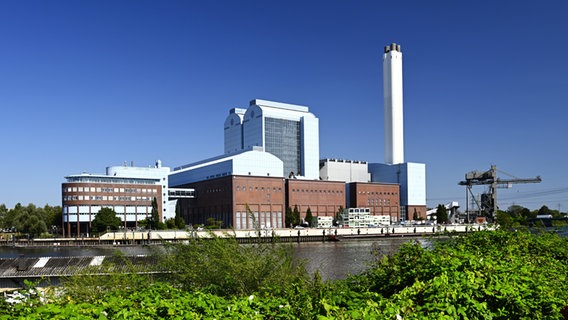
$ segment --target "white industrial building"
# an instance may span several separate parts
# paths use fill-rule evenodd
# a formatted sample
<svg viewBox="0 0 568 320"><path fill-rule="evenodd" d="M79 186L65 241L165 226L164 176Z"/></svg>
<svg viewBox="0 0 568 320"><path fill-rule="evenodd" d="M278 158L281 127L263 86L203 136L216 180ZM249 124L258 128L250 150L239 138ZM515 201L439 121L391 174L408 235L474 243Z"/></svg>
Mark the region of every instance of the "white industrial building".
<svg viewBox="0 0 568 320"><path fill-rule="evenodd" d="M170 186L179 186L195 182L233 175L275 177L283 177L283 162L273 154L262 151L262 148L255 147L251 150L245 151L241 150L240 152L228 155L224 155L216 157L174 168L169 177Z"/></svg>
<svg viewBox="0 0 568 320"><path fill-rule="evenodd" d="M248 109L232 108L224 123L224 147L225 153L229 154L256 147L262 147L265 151L274 155L283 161L285 175L301 176L307 179L319 179L319 119L309 112L309 108L305 106L256 99L250 101Z"/></svg>
<svg viewBox="0 0 568 320"><path fill-rule="evenodd" d="M320 179L328 181L342 181L347 183L354 182L370 182L370 176L367 162L363 161L359 161L336 159L322 159L320 162Z"/></svg>

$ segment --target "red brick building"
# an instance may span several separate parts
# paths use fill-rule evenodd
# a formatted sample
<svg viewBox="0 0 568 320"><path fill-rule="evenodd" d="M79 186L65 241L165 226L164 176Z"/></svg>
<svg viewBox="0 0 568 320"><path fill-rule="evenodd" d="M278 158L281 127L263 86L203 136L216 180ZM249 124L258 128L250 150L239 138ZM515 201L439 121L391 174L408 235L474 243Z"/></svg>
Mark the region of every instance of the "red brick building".
<svg viewBox="0 0 568 320"><path fill-rule="evenodd" d="M286 179L286 207L292 208L297 207L300 213L300 219L304 219L308 208L309 208L313 216L335 216L340 208L345 208L345 182L313 180L306 180Z"/></svg>
<svg viewBox="0 0 568 320"><path fill-rule="evenodd" d="M355 207L361 207L370 208L372 215L389 215L394 223L406 217L401 217L400 202L400 188L398 184L357 182L345 184L344 182L315 180L287 179L280 177L269 177L233 175L191 183L178 187L195 189L195 198L179 200L182 217L190 224L197 225L201 224L206 225L209 217L223 222L222 228L251 229L256 227L279 228L285 227L285 217L286 209L297 207L300 213L300 218L304 219L309 208L313 216L335 216L340 208Z"/></svg>
<svg viewBox="0 0 568 320"><path fill-rule="evenodd" d="M369 183L355 182L347 184L348 196L348 206L352 208L370 208L371 215L390 215L392 223L400 220L400 186L397 184L375 183Z"/></svg>
<svg viewBox="0 0 568 320"><path fill-rule="evenodd" d="M236 176L227 176L188 184L181 187L188 188L194 188L196 197L192 199L179 199L181 213L185 220L191 224L207 224L207 219L214 218L223 222L223 227L238 229L251 229L255 227L255 221L259 227L269 227L282 228L284 224L285 204L285 187L284 178L278 177Z"/></svg>
<svg viewBox="0 0 568 320"><path fill-rule="evenodd" d="M152 199L157 198L158 212L161 220L163 208L162 185L154 184L150 181L143 185L147 180L138 179L136 183L127 183L130 179L111 177L83 176L81 182L68 182L62 184L63 236L85 236L91 233L91 223L101 208L106 207L110 208L116 212L123 222L123 228L134 228L138 226L138 222L150 216L152 211Z"/></svg>

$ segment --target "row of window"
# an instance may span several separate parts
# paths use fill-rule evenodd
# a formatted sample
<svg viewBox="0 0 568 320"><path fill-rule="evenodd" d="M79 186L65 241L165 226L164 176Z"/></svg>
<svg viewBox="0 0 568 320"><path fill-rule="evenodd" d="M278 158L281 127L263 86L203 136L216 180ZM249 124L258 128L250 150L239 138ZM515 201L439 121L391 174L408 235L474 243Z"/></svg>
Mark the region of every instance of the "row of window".
<svg viewBox="0 0 568 320"><path fill-rule="evenodd" d="M368 205L390 205L390 199L368 199Z"/></svg>
<svg viewBox="0 0 568 320"><path fill-rule="evenodd" d="M363 191L359 191L358 194L376 195L397 195L397 193L393 192L378 192L370 191L372 192L366 191L368 192Z"/></svg>
<svg viewBox="0 0 568 320"><path fill-rule="evenodd" d="M341 190L324 190L302 189L292 189L292 192L303 192L320 193L334 193L343 194L343 191Z"/></svg>
<svg viewBox="0 0 568 320"><path fill-rule="evenodd" d="M237 186L236 189L238 191L247 191L247 187L246 186L242 186L242 188L239 186ZM259 188L258 186L254 187L254 191L265 191L265 187L261 187ZM274 192L278 191L281 192L282 190L282 188L281 187L275 188L277 187L273 187L272 190ZM271 189L270 187L266 187L266 191L270 193ZM253 187L251 185L248 189L249 191L253 191Z"/></svg>
<svg viewBox="0 0 568 320"><path fill-rule="evenodd" d="M236 221L235 229L242 229L265 228L283 228L282 219L282 212L253 212L254 219L248 212L236 212L235 217L235 223Z"/></svg>
<svg viewBox="0 0 568 320"><path fill-rule="evenodd" d="M70 192L81 192L114 193L143 193L141 194L147 193L156 194L158 189L152 188L154 189L140 188L115 188L105 187L107 188L99 187L66 187L63 191Z"/></svg>
<svg viewBox="0 0 568 320"><path fill-rule="evenodd" d="M154 197L144 196L98 196L100 195L95 196L91 195L92 196L84 195L86 196L80 195L67 195L63 196L63 201L78 201L76 200L82 201L86 200L103 201L152 201Z"/></svg>
<svg viewBox="0 0 568 320"><path fill-rule="evenodd" d="M150 179L128 178L106 177L88 177L81 176L77 177L67 177L67 182L72 183L96 183L119 184L145 184L152 185L159 181L159 179ZM165 180L165 178L162 179Z"/></svg>
<svg viewBox="0 0 568 320"><path fill-rule="evenodd" d="M139 217L143 217L141 219L148 217L152 214L148 213L137 213L131 212L133 213L126 213L127 216L133 216L138 215ZM78 213L69 213L67 214L72 216L74 215L76 216L77 214L81 216L86 216L90 215L95 217L96 213L89 213L82 212ZM126 214L122 213L118 214L117 212L117 217L122 217Z"/></svg>

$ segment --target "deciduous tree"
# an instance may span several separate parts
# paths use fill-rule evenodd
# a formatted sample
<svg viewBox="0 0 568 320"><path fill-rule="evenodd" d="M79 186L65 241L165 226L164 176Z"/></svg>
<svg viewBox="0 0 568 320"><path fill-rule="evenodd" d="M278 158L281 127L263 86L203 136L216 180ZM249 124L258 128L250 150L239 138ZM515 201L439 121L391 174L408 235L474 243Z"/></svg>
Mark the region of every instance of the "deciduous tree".
<svg viewBox="0 0 568 320"><path fill-rule="evenodd" d="M120 225L122 224L122 220L117 216L115 211L109 208L103 208L95 215L95 219L91 223L91 227L94 232L104 232L108 229L113 231L118 230Z"/></svg>

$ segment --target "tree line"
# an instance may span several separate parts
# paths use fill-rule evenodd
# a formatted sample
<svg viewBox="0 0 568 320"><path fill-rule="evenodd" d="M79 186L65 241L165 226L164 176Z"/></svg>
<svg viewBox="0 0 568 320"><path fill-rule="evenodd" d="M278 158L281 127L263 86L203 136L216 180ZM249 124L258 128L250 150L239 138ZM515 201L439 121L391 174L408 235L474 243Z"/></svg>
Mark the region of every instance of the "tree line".
<svg viewBox="0 0 568 320"><path fill-rule="evenodd" d="M31 203L26 206L17 203L13 209L8 209L5 204L0 204L0 231L18 233L29 236L31 238L49 234L51 235L59 233L62 223L62 210L60 206L52 206L46 205L43 207L38 207Z"/></svg>
<svg viewBox="0 0 568 320"><path fill-rule="evenodd" d="M25 206L17 202L14 208L10 209L4 204L0 204L0 233L9 233L16 234L30 238L44 237L53 237L62 233L62 208L59 206L50 206L38 207L31 203ZM185 222L180 213L179 206L176 209L176 213L175 217L164 221L160 221L156 198L152 202L152 210L151 214L148 218L138 222L138 226L144 228L157 230L174 229L185 229ZM100 233L117 230L125 224L113 209L106 207L100 210L95 216L91 223L91 229L93 232Z"/></svg>
<svg viewBox="0 0 568 320"><path fill-rule="evenodd" d="M563 213L558 210L549 209L545 204L538 210L532 210L519 205L512 205L506 210L497 210L495 222L503 227L511 227L530 226L534 224L538 216L544 217L547 216L553 218L566 218L566 213ZM436 221L442 224L448 222L449 216L444 205L440 204L437 207ZM552 222L554 226L563 226L568 225L568 221L557 220Z"/></svg>
<svg viewBox="0 0 568 320"><path fill-rule="evenodd" d="M529 226L533 224L538 216L548 216L554 218L565 218L566 214L559 211L551 209L544 205L539 209L532 211L519 205L512 205L505 211L498 210L496 214L496 221L499 225L508 227ZM552 222L554 226L561 226L568 225L568 221L557 220Z"/></svg>

